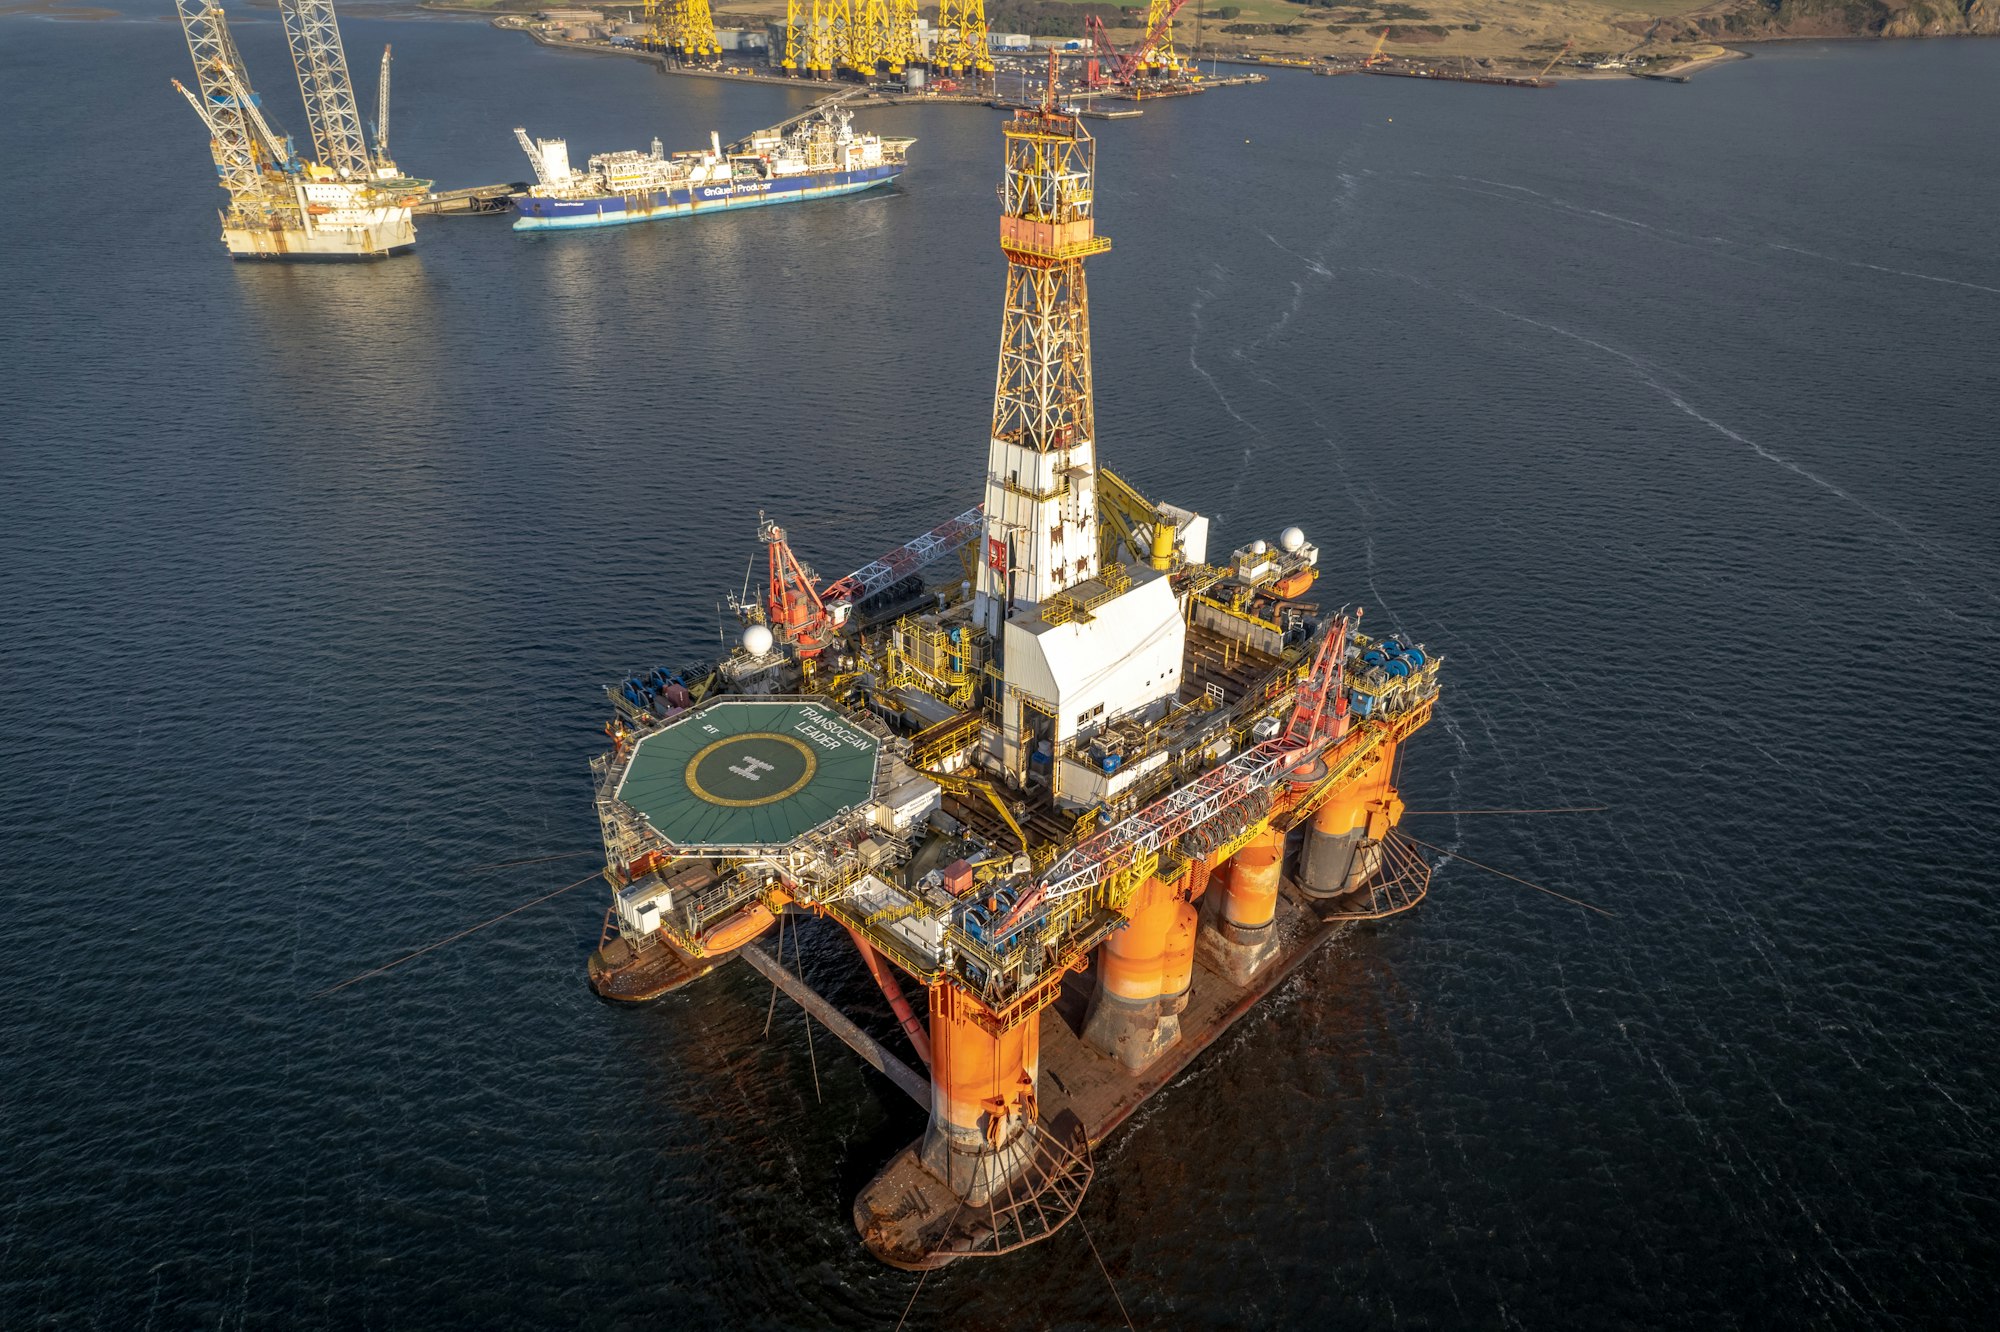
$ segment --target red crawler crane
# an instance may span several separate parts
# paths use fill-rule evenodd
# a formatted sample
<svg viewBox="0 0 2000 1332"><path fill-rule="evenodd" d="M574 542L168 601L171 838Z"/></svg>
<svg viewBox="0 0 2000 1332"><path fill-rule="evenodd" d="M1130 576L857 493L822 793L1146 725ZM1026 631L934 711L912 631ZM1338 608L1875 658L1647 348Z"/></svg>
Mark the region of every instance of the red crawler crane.
<svg viewBox="0 0 2000 1332"><path fill-rule="evenodd" d="M1172 0L1156 21L1151 24L1138 44L1126 52L1120 52L1110 40L1101 19L1093 14L1086 19L1086 32L1092 43L1092 54L1086 65L1086 85L1094 89L1109 86L1129 87L1135 82L1142 68L1163 39L1175 16L1187 0ZM1101 62L1109 62L1113 68L1108 75L1104 73Z"/></svg>

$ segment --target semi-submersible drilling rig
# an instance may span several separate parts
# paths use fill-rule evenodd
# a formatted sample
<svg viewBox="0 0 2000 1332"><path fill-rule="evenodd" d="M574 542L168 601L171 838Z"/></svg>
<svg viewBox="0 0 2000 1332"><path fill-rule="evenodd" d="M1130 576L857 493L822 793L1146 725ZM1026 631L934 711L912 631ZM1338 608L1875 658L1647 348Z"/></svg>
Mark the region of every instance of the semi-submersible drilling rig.
<svg viewBox="0 0 2000 1332"><path fill-rule="evenodd" d="M1110 247L1094 224L1094 143L1082 125L1047 102L1007 121L1000 243L1009 263L983 503L847 577L823 585L767 519L768 588L741 606L743 643L718 665L637 675L613 687L612 749L592 765L613 900L589 975L606 998L650 999L739 955L767 974L929 1109L929 1127L856 1198L855 1223L875 1255L911 1270L1006 1252L1051 1234L1075 1214L1092 1172L1090 1149L1341 925L1409 909L1425 894L1430 867L1397 831L1396 753L1436 705L1440 659L1311 605L1318 553L1297 528L1209 561L1205 518L1143 497L1097 464L1084 261ZM756 941L786 912L837 921L884 992L928 1077L849 1022ZM905 997L909 983L923 988L927 1015Z"/></svg>

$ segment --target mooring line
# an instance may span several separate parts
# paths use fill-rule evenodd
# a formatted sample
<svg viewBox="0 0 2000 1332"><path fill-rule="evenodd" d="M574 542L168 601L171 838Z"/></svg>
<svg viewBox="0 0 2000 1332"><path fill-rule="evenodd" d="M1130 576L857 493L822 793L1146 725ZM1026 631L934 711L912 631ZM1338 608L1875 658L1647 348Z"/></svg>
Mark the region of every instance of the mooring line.
<svg viewBox="0 0 2000 1332"><path fill-rule="evenodd" d="M1448 850L1423 841L1403 832L1403 837L1415 844L1493 874L1612 919L1616 919L1615 913L1555 891Z"/></svg>
<svg viewBox="0 0 2000 1332"><path fill-rule="evenodd" d="M597 851L588 849L569 852L543 855L531 858L471 866L466 869L464 873L475 873L531 865L547 863L589 855L597 855Z"/></svg>
<svg viewBox="0 0 2000 1332"><path fill-rule="evenodd" d="M776 1000L778 993L778 983L773 979L770 1000L767 1010L767 1018L763 1035L768 1040L774 1016ZM779 926L775 952L778 960L782 965L783 947L785 928L785 915L781 911L778 921Z"/></svg>
<svg viewBox="0 0 2000 1332"><path fill-rule="evenodd" d="M817 1103L824 1104L817 1068L813 1034L813 1019L811 1013L801 1004L801 1011L804 1016L809 1055ZM799 978L803 978L802 930L795 927L792 932L794 944L794 963ZM775 1002L776 985L774 980L773 1004Z"/></svg>
<svg viewBox="0 0 2000 1332"><path fill-rule="evenodd" d="M1075 1218L1109 1287L1122 1316L1131 1332L1136 1332L1136 1326L1125 1306L1115 1284L1079 1211Z"/></svg>
<svg viewBox="0 0 2000 1332"><path fill-rule="evenodd" d="M583 878L473 926L400 957L389 963L365 972L309 996L313 999L324 997L361 981L386 972L408 961L475 933L532 907L553 899L601 877L599 872L594 871Z"/></svg>
<svg viewBox="0 0 2000 1332"><path fill-rule="evenodd" d="M1610 806L1590 806L1525 809L1467 809L1445 810L1405 810L1405 815L1513 815L1560 814L1607 811Z"/></svg>

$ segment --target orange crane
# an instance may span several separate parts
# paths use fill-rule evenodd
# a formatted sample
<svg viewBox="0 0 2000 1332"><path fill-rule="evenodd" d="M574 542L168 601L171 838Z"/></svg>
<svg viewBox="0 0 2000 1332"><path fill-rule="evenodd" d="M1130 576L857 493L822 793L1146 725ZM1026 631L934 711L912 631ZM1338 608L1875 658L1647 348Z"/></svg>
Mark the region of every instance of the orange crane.
<svg viewBox="0 0 2000 1332"><path fill-rule="evenodd" d="M1363 68L1371 68L1384 60L1383 50L1390 33L1390 28L1385 27L1374 48L1370 55L1363 63Z"/></svg>
<svg viewBox="0 0 2000 1332"><path fill-rule="evenodd" d="M1537 79L1545 78L1557 62L1570 50L1574 43L1572 39L1565 42L1563 46L1536 75Z"/></svg>

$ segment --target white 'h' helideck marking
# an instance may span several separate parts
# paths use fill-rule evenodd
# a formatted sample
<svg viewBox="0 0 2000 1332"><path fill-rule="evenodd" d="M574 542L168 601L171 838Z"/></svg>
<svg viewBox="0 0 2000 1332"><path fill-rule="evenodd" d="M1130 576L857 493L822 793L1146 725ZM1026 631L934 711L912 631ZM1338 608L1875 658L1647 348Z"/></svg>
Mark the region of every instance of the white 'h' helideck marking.
<svg viewBox="0 0 2000 1332"><path fill-rule="evenodd" d="M748 781L761 781L761 773L773 770L774 765L749 755L745 755L739 760L739 764L727 769L732 773Z"/></svg>

